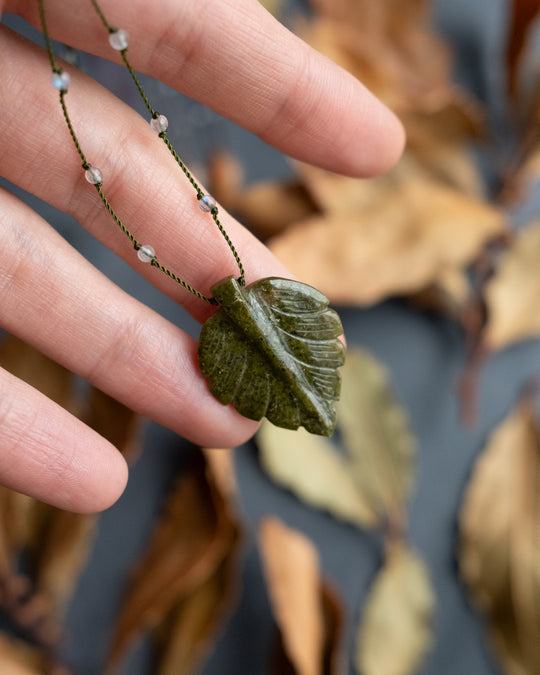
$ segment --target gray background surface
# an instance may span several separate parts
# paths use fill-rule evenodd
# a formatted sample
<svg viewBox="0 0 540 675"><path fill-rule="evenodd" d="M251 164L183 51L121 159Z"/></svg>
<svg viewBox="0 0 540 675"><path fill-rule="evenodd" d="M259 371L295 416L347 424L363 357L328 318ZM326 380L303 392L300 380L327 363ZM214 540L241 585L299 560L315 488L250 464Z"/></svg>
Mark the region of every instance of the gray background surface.
<svg viewBox="0 0 540 675"><path fill-rule="evenodd" d="M418 312L399 301L389 301L368 310L345 309L341 312L349 344L368 348L388 366L396 394L408 414L420 446L417 485L410 509L410 538L429 564L436 590L438 604L435 645L419 673L423 675L492 675L498 672L487 647L483 627L470 608L455 570L456 516L468 475L491 430L513 406L523 380L539 370L540 346L535 341L511 348L489 360L480 381L478 422L473 430L463 428L459 423L455 388L464 364L464 338L458 327L446 320ZM118 503L102 515L98 540L68 615L65 657L77 674L98 675L128 571L147 540L163 494L194 448L186 441L151 422L145 432L145 451L131 471L128 487ZM324 575L342 590L348 617L347 644L351 653L355 628L364 595L381 560L380 540L305 507L292 496L271 484L258 466L255 448L249 445L236 450L242 509L248 529L252 534L260 517L273 512L312 537L319 547ZM437 0L434 20L457 49L456 77L487 104L502 150L509 139L501 103L504 82L500 62L508 9L503 0ZM188 163L200 164L217 144L242 153L250 180L286 175L290 170L284 158L253 137L148 78L144 78L150 99L171 118L183 120L179 134L171 139ZM203 671L204 675L265 675L273 624L252 536L246 543L242 567L242 591L238 606L225 628ZM123 288L193 334L200 330L193 320L84 231L78 224L32 197L26 197L88 259ZM80 65L140 111L141 105L124 70L82 54ZM143 643L130 657L126 672L132 675L151 673L149 643ZM539 194L513 214L519 223L538 212ZM30 35L35 34L7 14L3 21ZM491 157L479 158L491 176Z"/></svg>

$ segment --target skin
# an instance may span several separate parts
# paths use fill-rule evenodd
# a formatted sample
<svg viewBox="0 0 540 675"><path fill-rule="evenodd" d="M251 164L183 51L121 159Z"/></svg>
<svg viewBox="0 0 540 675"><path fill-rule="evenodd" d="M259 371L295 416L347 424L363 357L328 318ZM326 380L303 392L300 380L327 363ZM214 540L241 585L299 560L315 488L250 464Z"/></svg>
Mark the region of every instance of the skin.
<svg viewBox="0 0 540 675"><path fill-rule="evenodd" d="M130 59L137 70L150 74L240 124L289 155L336 172L363 178L390 169L401 153L405 139L400 123L363 85L302 42L271 17L256 0L102 0L101 7L111 23L129 31ZM252 435L257 425L214 400L198 371L195 340L122 291L84 259L45 221L11 193L0 189L0 223L4 261L0 269L0 325L127 405L202 446L229 447L242 443ZM217 279L236 273L234 262L210 218L201 217L190 183L178 179L178 167L157 141L148 123L104 88L72 67L66 66L72 80L66 103L85 153L103 172L105 193L138 239L154 245L161 261L206 294ZM0 174L74 217L78 222L202 322L213 310L137 258L84 178L51 83L46 51L0 25ZM0 369L0 483L66 509L82 512L100 511L115 502L125 487L128 473L124 459L105 439L28 385ZM106 33L89 1L46 0L51 37L117 62L120 56L109 47ZM247 282L266 276L292 276L271 253L235 220L221 210L221 218L247 269ZM17 13L39 28L36 1L0 0L0 12Z"/></svg>

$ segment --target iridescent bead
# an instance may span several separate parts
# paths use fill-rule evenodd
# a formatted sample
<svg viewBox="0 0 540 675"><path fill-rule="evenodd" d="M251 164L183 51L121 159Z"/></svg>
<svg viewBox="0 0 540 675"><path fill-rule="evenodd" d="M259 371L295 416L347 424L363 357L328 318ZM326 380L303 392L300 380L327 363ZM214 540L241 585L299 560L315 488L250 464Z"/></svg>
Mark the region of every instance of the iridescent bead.
<svg viewBox="0 0 540 675"><path fill-rule="evenodd" d="M128 34L125 30L121 29L109 34L109 42L112 48L118 51L122 51L128 48Z"/></svg>
<svg viewBox="0 0 540 675"><path fill-rule="evenodd" d="M103 181L102 172L97 167L89 166L85 171L85 177L88 182L95 185L101 184Z"/></svg>
<svg viewBox="0 0 540 675"><path fill-rule="evenodd" d="M137 251L137 255L140 260L145 263L151 262L155 257L155 251L152 246L146 245L142 245Z"/></svg>
<svg viewBox="0 0 540 675"><path fill-rule="evenodd" d="M70 77L68 73L64 71L60 72L54 72L51 77L51 81L53 85L57 90L62 91L67 91L70 84Z"/></svg>
<svg viewBox="0 0 540 675"><path fill-rule="evenodd" d="M212 198L210 195L203 195L199 200L199 208L204 212L208 213L212 211L217 208L216 202Z"/></svg>
<svg viewBox="0 0 540 675"><path fill-rule="evenodd" d="M168 129L168 119L160 113L158 117L151 117L150 124L153 130L157 132L158 134L164 132Z"/></svg>

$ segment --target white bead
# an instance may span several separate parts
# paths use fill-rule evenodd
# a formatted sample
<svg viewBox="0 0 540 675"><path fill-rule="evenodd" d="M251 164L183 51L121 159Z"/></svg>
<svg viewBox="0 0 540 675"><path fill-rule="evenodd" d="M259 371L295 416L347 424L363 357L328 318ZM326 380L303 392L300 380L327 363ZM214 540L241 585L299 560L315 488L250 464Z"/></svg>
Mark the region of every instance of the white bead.
<svg viewBox="0 0 540 675"><path fill-rule="evenodd" d="M121 29L116 31L109 34L109 42L112 48L118 51L126 50L128 46L128 33L124 30Z"/></svg>
<svg viewBox="0 0 540 675"><path fill-rule="evenodd" d="M66 72L63 71L59 73L58 72L54 72L51 77L51 81L53 85L57 90L62 91L66 91L70 84L70 75Z"/></svg>
<svg viewBox="0 0 540 675"><path fill-rule="evenodd" d="M152 129L158 133L162 133L168 129L168 119L164 115L160 114L157 118L151 118L150 123Z"/></svg>
<svg viewBox="0 0 540 675"><path fill-rule="evenodd" d="M152 246L146 245L142 245L137 251L137 255L139 259L143 262L147 263L152 261L155 257L155 251Z"/></svg>
<svg viewBox="0 0 540 675"><path fill-rule="evenodd" d="M96 167L90 166L85 172L85 177L88 182L95 185L103 183L103 178L101 170Z"/></svg>
<svg viewBox="0 0 540 675"><path fill-rule="evenodd" d="M210 212L217 207L216 203L210 195L203 195L199 200L199 208L204 212Z"/></svg>

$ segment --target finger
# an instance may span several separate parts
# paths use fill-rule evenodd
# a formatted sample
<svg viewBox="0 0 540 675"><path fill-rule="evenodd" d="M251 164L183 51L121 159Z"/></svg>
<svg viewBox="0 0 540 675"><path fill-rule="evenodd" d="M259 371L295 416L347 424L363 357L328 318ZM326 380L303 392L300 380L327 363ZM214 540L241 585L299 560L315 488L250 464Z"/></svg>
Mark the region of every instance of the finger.
<svg viewBox="0 0 540 675"><path fill-rule="evenodd" d="M87 262L32 210L6 191L0 190L0 228L3 234L4 263L0 268L0 325L131 408L201 445L229 448L244 441L252 435L257 425L237 414L232 408L221 405L210 395L206 381L201 378L197 365L195 340L117 287Z"/></svg>
<svg viewBox="0 0 540 675"><path fill-rule="evenodd" d="M404 140L403 129L393 114L353 77L309 47L280 24L255 0L216 0L177 2L163 2L103 0L102 7L110 23L128 31L130 38L129 56L136 68L157 78L245 127L279 149L297 158L335 171L362 176L375 174L392 167L402 151ZM50 29L54 37L92 53L118 60L109 46L107 33L90 4L60 0L47 0ZM38 26L37 3L14 1L7 4Z"/></svg>
<svg viewBox="0 0 540 675"><path fill-rule="evenodd" d="M8 487L64 509L79 512L101 511L114 503L124 490L127 478L127 468L125 460L114 447L90 428L75 418L62 408L22 381L0 369L0 483Z"/></svg>
<svg viewBox="0 0 540 675"><path fill-rule="evenodd" d="M109 92L81 72L71 69L72 81L66 101L72 121L89 161L101 169L104 177L103 189L117 213L142 244L152 245L162 263L208 296L213 283L228 275L238 273L233 257L208 214L200 213L194 190L148 123ZM0 174L74 217L95 236L105 243L159 287L181 303L201 321L208 315L209 307L185 291L153 267L140 263L129 241L119 229L101 202L94 188L85 181L80 159L65 124L57 94L50 83L50 71L44 51L0 25L0 64L9 77L0 79L0 136L4 139L0 155ZM291 276L263 245L226 213L222 213L222 221L246 265L248 280L272 275Z"/></svg>

